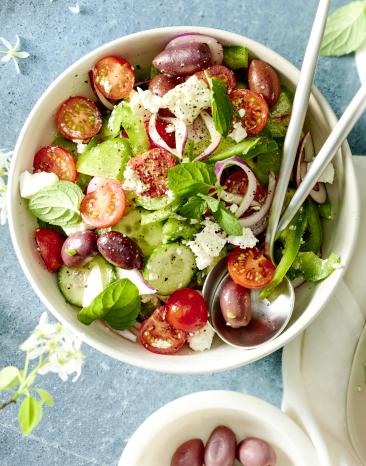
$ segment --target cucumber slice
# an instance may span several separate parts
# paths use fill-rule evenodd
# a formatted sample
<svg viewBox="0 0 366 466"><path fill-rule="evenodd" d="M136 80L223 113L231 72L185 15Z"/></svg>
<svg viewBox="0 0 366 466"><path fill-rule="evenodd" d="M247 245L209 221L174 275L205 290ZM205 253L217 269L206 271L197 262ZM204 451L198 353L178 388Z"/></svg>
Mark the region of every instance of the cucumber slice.
<svg viewBox="0 0 366 466"><path fill-rule="evenodd" d="M152 198L148 196L141 196L137 195L135 199L136 204L147 210L152 211L158 210L163 208L167 206L173 202L173 199L169 197L166 195L155 198Z"/></svg>
<svg viewBox="0 0 366 466"><path fill-rule="evenodd" d="M181 205L181 200L177 199L172 202L167 206L155 211L146 212L146 211L142 213L141 224L144 226L152 223L161 222L167 219L178 210Z"/></svg>
<svg viewBox="0 0 366 466"><path fill-rule="evenodd" d="M116 279L114 267L103 258L101 256L97 256L86 265L82 267L72 268L63 265L58 272L58 284L61 291L65 298L68 302L77 306L82 307L84 292L87 279L92 269L95 265L99 265L101 272L104 289Z"/></svg>
<svg viewBox="0 0 366 466"><path fill-rule="evenodd" d="M162 242L163 237L162 228L162 224L157 222L146 225L141 225L141 209L136 208L127 213L116 225L112 227L112 230L117 231L124 234L135 241L137 243L145 257L149 256L157 246L159 246Z"/></svg>
<svg viewBox="0 0 366 466"><path fill-rule="evenodd" d="M157 288L159 294L164 295L169 295L180 288L186 287L192 279L195 269L195 259L191 250L186 246L179 243L171 243L166 245L162 245L154 250L146 264L143 273L144 278L154 287Z"/></svg>

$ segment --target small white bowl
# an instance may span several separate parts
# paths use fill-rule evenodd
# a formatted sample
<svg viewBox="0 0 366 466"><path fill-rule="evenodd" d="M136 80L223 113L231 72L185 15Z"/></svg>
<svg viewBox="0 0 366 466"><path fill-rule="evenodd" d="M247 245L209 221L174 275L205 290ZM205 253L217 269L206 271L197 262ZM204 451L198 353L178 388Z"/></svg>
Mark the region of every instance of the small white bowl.
<svg viewBox="0 0 366 466"><path fill-rule="evenodd" d="M205 444L213 429L220 425L224 425L232 429L236 436L238 442L246 437L252 436L261 438L269 443L274 449L276 453L278 466L318 466L318 459L312 443L295 422L277 408L257 398L232 391L206 391L185 396L167 404L147 418L131 437L119 461L119 466L169 466L172 456L179 445L192 438L201 438Z"/></svg>
<svg viewBox="0 0 366 466"><path fill-rule="evenodd" d="M286 60L268 48L254 41L239 35L215 29L196 27L171 27L141 32L120 38L101 47L83 57L58 77L43 94L33 109L22 129L16 145L9 177L8 199L9 223L12 241L19 261L34 290L47 308L63 323L68 326L86 342L103 353L130 364L152 370L179 373L204 373L224 370L240 366L266 356L284 345L305 329L319 313L337 285L343 273L343 269L335 271L326 281L315 285L306 284L297 291L294 315L286 329L279 337L258 348L250 350L237 349L217 341L210 351L195 353L186 350L175 356L162 356L148 352L141 346L128 341L110 332L97 321L88 327L77 321L74 307L66 303L57 285L56 277L46 270L35 247L34 234L36 220L27 209L27 202L21 199L19 193L19 176L24 169L32 170L33 155L39 147L50 143L55 129L54 119L56 110L60 103L71 95L82 95L93 98L86 73L99 58L112 54L122 55L133 64L148 65L153 57L160 51L171 37L183 32L200 32L215 37L224 44L241 44L247 46L252 54L272 64L280 73L283 81L293 89L299 77L299 71ZM335 160L336 179L329 191L331 200L336 212L335 218L326 225L323 246L324 254L334 252L341 257L343 265L348 265L358 230L359 208L357 187L349 147L345 144ZM320 147L336 122L336 117L322 95L314 87L306 124L312 132L316 148Z"/></svg>

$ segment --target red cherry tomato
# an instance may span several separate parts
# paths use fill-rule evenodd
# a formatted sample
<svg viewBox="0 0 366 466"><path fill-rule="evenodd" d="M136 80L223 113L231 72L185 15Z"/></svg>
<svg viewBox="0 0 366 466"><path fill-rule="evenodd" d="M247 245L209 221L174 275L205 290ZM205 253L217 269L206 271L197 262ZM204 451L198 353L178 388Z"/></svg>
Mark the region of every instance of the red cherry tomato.
<svg viewBox="0 0 366 466"><path fill-rule="evenodd" d="M139 339L142 345L148 350L154 353L161 354L174 354L185 344L187 336L185 332L175 328L169 324L166 318L167 309L165 305L156 309L151 316L142 323L139 334Z"/></svg>
<svg viewBox="0 0 366 466"><path fill-rule="evenodd" d="M116 100L128 98L134 86L135 80L134 69L124 58L115 56L107 56L98 61L93 67L93 74L94 82L98 89L106 98Z"/></svg>
<svg viewBox="0 0 366 466"><path fill-rule="evenodd" d="M73 156L68 151L61 147L57 146L45 146L38 150L34 157L33 164L34 173L42 171L55 173L60 179L74 182L77 177L76 165Z"/></svg>
<svg viewBox="0 0 366 466"><path fill-rule="evenodd" d="M207 82L205 74L206 72L210 77L214 77L222 80L225 84L227 88L227 93L230 94L234 90L236 86L236 82L235 75L232 70L222 65L214 65L201 72L196 73L196 75L199 79L203 79Z"/></svg>
<svg viewBox="0 0 366 466"><path fill-rule="evenodd" d="M125 194L120 184L114 181L110 182L107 181L102 183L94 190L85 195L81 202L80 207L81 216L86 223L96 228L106 228L115 225L121 218L125 212L126 204Z"/></svg>
<svg viewBox="0 0 366 466"><path fill-rule="evenodd" d="M164 149L158 148L154 148L141 155L134 157L128 162L128 166L135 171L136 171L141 180L147 187L145 191L140 194L152 197L158 197L164 195L168 189L168 170L176 165L176 160L169 152Z"/></svg>
<svg viewBox="0 0 366 466"><path fill-rule="evenodd" d="M175 132L167 132L167 128L170 124L166 121L161 119L157 119L156 122L156 129L158 133L164 141L168 146L173 148L176 146L175 137ZM148 127L149 123L147 122L144 124L146 125L146 129L149 139L150 144L150 148L159 148L152 140L149 134Z"/></svg>
<svg viewBox="0 0 366 466"><path fill-rule="evenodd" d="M241 122L242 126L246 129L248 135L255 135L261 132L264 128L268 120L269 112L268 106L262 95L254 91L247 89L237 89L231 93L230 97L233 103L234 115L234 122L236 121ZM244 111L242 116L240 111Z"/></svg>
<svg viewBox="0 0 366 466"><path fill-rule="evenodd" d="M229 253L228 262L228 272L234 282L246 288L252 289L261 288L263 287L272 281L275 271L275 267L271 261L265 257L260 249L256 247L244 249L238 247Z"/></svg>
<svg viewBox="0 0 366 466"><path fill-rule="evenodd" d="M59 233L49 228L40 228L35 231L35 239L37 244L37 248L47 268L51 272L56 272L63 264L61 256L61 251L65 238Z"/></svg>
<svg viewBox="0 0 366 466"><path fill-rule="evenodd" d="M208 318L208 310L202 295L195 290L188 288L183 288L174 292L169 298L167 302L167 313L166 317L168 322L175 328L188 332L196 331L202 329L207 324Z"/></svg>
<svg viewBox="0 0 366 466"><path fill-rule="evenodd" d="M243 170L235 170L229 174L226 178L224 182L225 190L233 194L245 195L248 187L248 178L246 174ZM260 184L257 180L257 185L256 192L254 196L255 201L262 205L267 197L267 188Z"/></svg>
<svg viewBox="0 0 366 466"><path fill-rule="evenodd" d="M100 130L102 126L102 116L96 104L87 98L79 96L71 97L62 103L57 112L56 117L56 121L58 130L66 139L78 141L85 141L96 135Z"/></svg>

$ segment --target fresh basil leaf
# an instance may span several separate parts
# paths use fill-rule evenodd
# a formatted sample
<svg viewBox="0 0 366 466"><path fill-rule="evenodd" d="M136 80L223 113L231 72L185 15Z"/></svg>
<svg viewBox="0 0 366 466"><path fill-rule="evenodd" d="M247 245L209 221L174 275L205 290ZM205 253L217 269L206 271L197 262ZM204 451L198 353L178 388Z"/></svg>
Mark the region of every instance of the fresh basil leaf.
<svg viewBox="0 0 366 466"><path fill-rule="evenodd" d="M326 260L319 257L313 252L299 252L296 257L288 273L291 278L301 277L308 281L316 282L327 278L340 264L340 260L338 256L332 253Z"/></svg>
<svg viewBox="0 0 366 466"><path fill-rule="evenodd" d="M206 75L211 89L211 99L212 115L214 123L216 129L221 135L225 137L227 136L232 124L233 108L232 102L226 93L227 89L225 84L222 80Z"/></svg>
<svg viewBox="0 0 366 466"><path fill-rule="evenodd" d="M320 53L327 56L339 56L351 53L359 48L366 40L366 1L353 1L339 8L328 18L325 31L322 45Z"/></svg>
<svg viewBox="0 0 366 466"><path fill-rule="evenodd" d="M281 164L282 154L278 149L277 151L262 154L254 159L250 160L247 162L253 171L256 177L261 184L268 185L269 177L269 172L279 173Z"/></svg>
<svg viewBox="0 0 366 466"><path fill-rule="evenodd" d="M140 310L140 301L138 289L129 279L121 279L111 284L96 297L89 306L82 308L77 315L78 320L84 324L89 325L94 321L98 319L104 319L114 328L122 330L131 327L135 322Z"/></svg>
<svg viewBox="0 0 366 466"><path fill-rule="evenodd" d="M42 221L47 222L53 225L64 226L70 226L82 222L79 211L80 203L83 197L83 194L79 186L69 181L59 181L49 186L44 188L31 197L29 204L29 208L33 215Z"/></svg>
<svg viewBox="0 0 366 466"><path fill-rule="evenodd" d="M213 216L222 229L226 234L234 236L239 236L243 234L243 228L239 222L239 221L231 211L227 208L226 208L224 203L221 201L219 207L217 211L212 213Z"/></svg>
<svg viewBox="0 0 366 466"><path fill-rule="evenodd" d="M196 196L192 196L181 208L179 211L180 215L186 218L195 219L199 219L203 216L207 209L207 205L205 200Z"/></svg>
<svg viewBox="0 0 366 466"><path fill-rule="evenodd" d="M272 139L270 139L263 137L249 137L237 144L230 138L225 138L226 144L218 148L209 159L209 163L220 161L233 156L238 156L246 161L251 159L257 155L277 150L278 146L277 142Z"/></svg>
<svg viewBox="0 0 366 466"><path fill-rule="evenodd" d="M34 428L38 425L42 417L43 413L42 406L42 402L29 395L23 399L18 412L18 419L20 427L22 432L25 436L29 435Z"/></svg>
<svg viewBox="0 0 366 466"><path fill-rule="evenodd" d="M213 197L201 194L198 194L198 196L202 198L206 203L209 209L213 212L217 212L220 206L220 201L217 199L213 198Z"/></svg>
<svg viewBox="0 0 366 466"><path fill-rule="evenodd" d="M169 189L177 196L186 196L199 193L207 194L208 190L215 183L215 176L212 167L202 162L187 162L189 163L180 164L168 170L168 179Z"/></svg>

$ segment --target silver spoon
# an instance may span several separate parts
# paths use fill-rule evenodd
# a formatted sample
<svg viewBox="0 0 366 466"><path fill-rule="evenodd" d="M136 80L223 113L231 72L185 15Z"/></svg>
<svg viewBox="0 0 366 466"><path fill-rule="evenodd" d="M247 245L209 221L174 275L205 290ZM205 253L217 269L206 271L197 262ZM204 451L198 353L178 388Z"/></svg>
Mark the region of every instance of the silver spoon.
<svg viewBox="0 0 366 466"><path fill-rule="evenodd" d="M286 277L267 300L259 300L258 291L251 290L252 318L248 326L239 328L233 328L227 325L222 315L219 300L222 286L228 276L227 265L227 258L223 258L208 274L203 287L203 295L208 307L210 315L210 321L217 333L226 343L236 347L251 349L261 345L275 338L284 330L290 319L294 309L295 295L292 284ZM306 50L299 80L294 99L292 114L284 145L284 155L276 190L271 208L265 243L265 252L273 261L273 250L278 224L295 159L297 149L308 105L315 69L327 18L330 0L320 0Z"/></svg>

